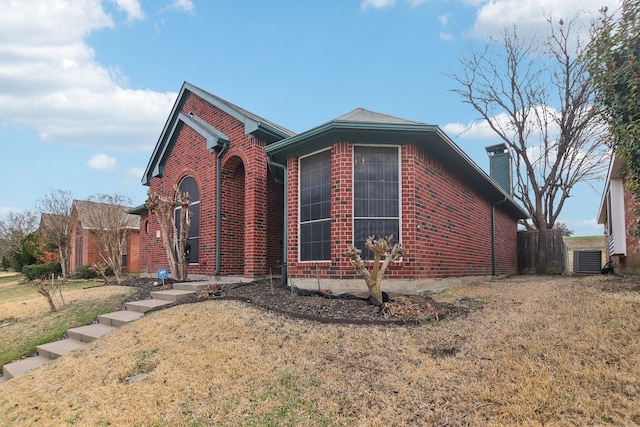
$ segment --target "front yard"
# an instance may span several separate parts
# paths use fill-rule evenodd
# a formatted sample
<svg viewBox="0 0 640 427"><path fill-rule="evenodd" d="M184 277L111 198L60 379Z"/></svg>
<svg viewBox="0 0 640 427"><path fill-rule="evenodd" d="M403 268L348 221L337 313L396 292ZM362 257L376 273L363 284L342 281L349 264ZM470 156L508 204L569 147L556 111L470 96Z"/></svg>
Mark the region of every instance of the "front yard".
<svg viewBox="0 0 640 427"><path fill-rule="evenodd" d="M24 282L20 275L4 274L0 276L0 366L28 356L33 353L38 345L61 339L69 328L90 324L101 314L121 309L123 300L132 293L133 289L119 286L99 286L99 282L71 281L64 285L61 293L54 295L59 308L58 312L51 312L45 298L39 294L32 284Z"/></svg>
<svg viewBox="0 0 640 427"><path fill-rule="evenodd" d="M147 315L66 356L0 386L0 425L27 425L39 423L90 425L176 426L216 425L227 426L350 426L577 425L640 425L640 280L610 276L579 277L519 277L468 285L432 296L438 302L462 301L473 308L467 316L414 326L364 326L325 324L288 318L236 301L207 301L181 305Z"/></svg>

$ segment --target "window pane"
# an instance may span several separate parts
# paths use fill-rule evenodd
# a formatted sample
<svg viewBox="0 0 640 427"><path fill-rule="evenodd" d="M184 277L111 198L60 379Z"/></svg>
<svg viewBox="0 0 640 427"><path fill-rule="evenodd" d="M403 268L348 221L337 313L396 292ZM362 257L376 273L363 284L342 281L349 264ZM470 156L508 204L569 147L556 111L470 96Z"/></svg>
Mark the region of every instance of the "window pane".
<svg viewBox="0 0 640 427"><path fill-rule="evenodd" d="M195 263L199 262L199 237L192 237L194 238L189 238L190 252L189 262L191 263Z"/></svg>
<svg viewBox="0 0 640 427"><path fill-rule="evenodd" d="M367 249L365 247L364 243L368 237L373 235L376 239L380 237L385 237L389 235L393 235L392 244L398 243L399 229L399 221L394 219L388 220L372 220L361 219L357 220L354 220L354 246L362 250L362 259L373 259L373 254Z"/></svg>
<svg viewBox="0 0 640 427"><path fill-rule="evenodd" d="M179 187L179 191L183 193L189 193L190 203L193 203L199 201L199 193L198 189L197 184L194 178L190 176L186 176L181 182Z"/></svg>
<svg viewBox="0 0 640 427"><path fill-rule="evenodd" d="M190 221L188 237L189 255L189 263L199 263L199 231L200 215L199 192L196 181L193 177L189 176L183 179L179 186L179 192L189 192L190 202L189 210L190 214ZM174 222L177 230L179 230L179 225L181 208L178 206L175 210Z"/></svg>
<svg viewBox="0 0 640 427"><path fill-rule="evenodd" d="M300 159L300 237L299 241L300 259L305 261L314 260L330 260L330 220L331 160L331 154L329 150Z"/></svg>
<svg viewBox="0 0 640 427"><path fill-rule="evenodd" d="M302 261L321 260L330 260L330 221L320 221L322 222L317 222L301 224L300 229L300 258Z"/></svg>
<svg viewBox="0 0 640 427"><path fill-rule="evenodd" d="M363 251L363 259L372 259L372 253L364 248L364 243L369 236L379 237L393 236L392 242L396 244L400 240L399 217L400 213L399 152L397 147L385 147L355 146L354 151L354 245Z"/></svg>
<svg viewBox="0 0 640 427"><path fill-rule="evenodd" d="M377 147L355 146L354 151L354 217L399 217L399 168L398 149L394 147Z"/></svg>

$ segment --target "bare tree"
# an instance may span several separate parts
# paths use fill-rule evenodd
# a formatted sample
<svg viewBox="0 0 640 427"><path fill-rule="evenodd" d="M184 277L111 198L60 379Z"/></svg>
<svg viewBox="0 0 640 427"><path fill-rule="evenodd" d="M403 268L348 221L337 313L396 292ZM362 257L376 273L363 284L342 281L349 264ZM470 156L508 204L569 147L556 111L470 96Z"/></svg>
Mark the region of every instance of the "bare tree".
<svg viewBox="0 0 640 427"><path fill-rule="evenodd" d="M515 199L521 202L531 217L530 222L524 222L528 229L538 230L537 272L546 273L546 230L553 228L572 190L577 183L601 179L606 168L609 152L603 141L604 128L601 121L593 113L593 91L589 83L585 50L575 32L575 18L568 22L547 20L551 34L540 44L533 38L522 38L515 27L504 29L501 42L490 44L480 53L474 52L460 60L462 71L451 76L460 86L453 91L480 114L478 121L484 122L507 145L515 160Z"/></svg>
<svg viewBox="0 0 640 427"><path fill-rule="evenodd" d="M93 205L85 211L86 227L90 229L93 238L98 245L100 257L112 270L118 283L122 282L122 259L127 237L131 230L139 227L139 217L126 213L131 203L130 199L121 195L96 194L90 197L89 202Z"/></svg>
<svg viewBox="0 0 640 427"><path fill-rule="evenodd" d="M9 212L5 220L0 221L0 257L11 253L15 254L21 252L23 240L30 234L34 232L37 228L38 214L29 211L23 212Z"/></svg>
<svg viewBox="0 0 640 427"><path fill-rule="evenodd" d="M62 293L62 288L65 283L65 279L56 280L53 274L52 274L50 279L39 279L33 280L32 284L36 287L37 292L41 294L46 300L49 305L50 311L54 312L58 311L58 306L63 307L65 303ZM58 299L57 294L61 297Z"/></svg>
<svg viewBox="0 0 640 427"><path fill-rule="evenodd" d="M69 270L71 251L71 240L70 218L73 200L73 196L70 192L61 190L52 190L49 194L45 195L43 199L38 200L37 205L42 217L42 225L45 231L44 236L45 243L50 247L58 252L63 277L69 277Z"/></svg>
<svg viewBox="0 0 640 427"><path fill-rule="evenodd" d="M189 207L190 201L188 193L181 193L175 188L175 197L172 198L149 191L146 203L147 208L151 214L155 216L160 226L163 242L171 272L176 280L187 280L188 276L188 260L186 254L188 242L190 219L190 212ZM176 206L180 207L179 211L180 215L177 226L175 219Z"/></svg>
<svg viewBox="0 0 640 427"><path fill-rule="evenodd" d="M372 252L374 257L371 271L367 270L366 266L361 258L362 251L354 246L350 245L344 255L348 257L350 261L356 270L364 279L367 285L371 297L375 298L380 305L383 303L382 288L381 284L384 274L391 263L401 258L404 252L403 246L399 243L391 246L392 236L375 239L374 236L369 236L365 242L365 247Z"/></svg>

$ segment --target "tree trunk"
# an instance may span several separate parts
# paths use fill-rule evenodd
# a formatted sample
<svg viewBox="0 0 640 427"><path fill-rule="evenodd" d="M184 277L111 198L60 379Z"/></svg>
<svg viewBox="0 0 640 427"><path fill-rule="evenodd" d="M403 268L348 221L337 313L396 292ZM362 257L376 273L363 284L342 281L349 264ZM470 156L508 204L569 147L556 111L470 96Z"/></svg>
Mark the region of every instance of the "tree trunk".
<svg viewBox="0 0 640 427"><path fill-rule="evenodd" d="M374 278L372 274L369 279L365 280L368 287L370 296L374 298L381 304L383 303L383 298L381 288L381 278Z"/></svg>
<svg viewBox="0 0 640 427"><path fill-rule="evenodd" d="M547 228L545 220L538 217L537 222L538 238L538 242L536 254L536 272L539 274L548 274L547 255Z"/></svg>
<svg viewBox="0 0 640 427"><path fill-rule="evenodd" d="M37 289L37 292L44 296L47 301L49 305L51 313L52 312L57 312L57 308L49 290L47 287L46 283L45 283L41 281L40 282L36 282L34 283Z"/></svg>
<svg viewBox="0 0 640 427"><path fill-rule="evenodd" d="M398 243L391 247L392 236L388 236L374 240L374 236L369 236L365 243L365 247L373 252L374 258L371 273L367 270L361 256L362 251L350 245L344 255L347 256L358 273L364 278L369 291L370 296L376 299L381 306L384 303L381 288L381 284L384 274L390 263L400 259L404 253L404 249L402 245ZM381 266L381 256L384 260Z"/></svg>
<svg viewBox="0 0 640 427"><path fill-rule="evenodd" d="M69 266L68 260L63 251L61 247L59 247L59 259L61 267L62 276L66 278L67 277L69 277L69 269L68 264Z"/></svg>

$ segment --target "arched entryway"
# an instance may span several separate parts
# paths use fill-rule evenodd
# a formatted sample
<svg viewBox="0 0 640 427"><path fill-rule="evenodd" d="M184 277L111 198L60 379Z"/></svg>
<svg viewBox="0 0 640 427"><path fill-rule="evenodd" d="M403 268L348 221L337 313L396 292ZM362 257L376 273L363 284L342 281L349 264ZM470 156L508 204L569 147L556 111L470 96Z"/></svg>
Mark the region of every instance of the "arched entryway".
<svg viewBox="0 0 640 427"><path fill-rule="evenodd" d="M237 156L233 156L226 161L222 167L221 176L221 213L220 217L221 245L220 251L221 255L221 275L243 275L245 266L245 168L241 158Z"/></svg>

